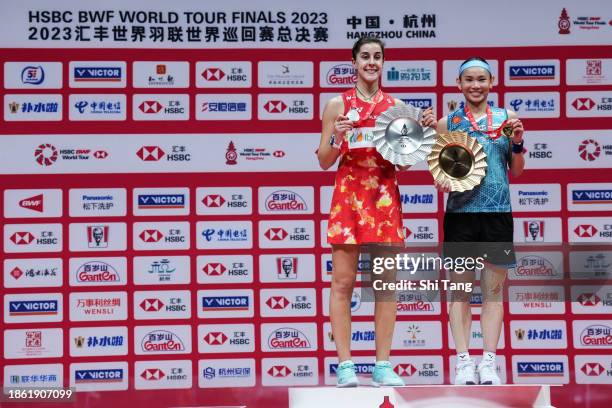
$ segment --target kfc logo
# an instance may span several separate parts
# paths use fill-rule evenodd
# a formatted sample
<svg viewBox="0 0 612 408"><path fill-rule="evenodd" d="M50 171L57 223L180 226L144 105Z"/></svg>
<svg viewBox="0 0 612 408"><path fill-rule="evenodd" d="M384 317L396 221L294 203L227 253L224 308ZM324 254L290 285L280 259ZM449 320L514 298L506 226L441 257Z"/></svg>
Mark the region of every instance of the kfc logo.
<svg viewBox="0 0 612 408"><path fill-rule="evenodd" d="M290 303L288 299L287 299L283 296L274 296L269 298L266 302L267 305L272 309L285 309Z"/></svg>
<svg viewBox="0 0 612 408"><path fill-rule="evenodd" d="M88 246L90 248L108 248L109 229L109 225L103 225L101 226L87 226Z"/></svg>
<svg viewBox="0 0 612 408"><path fill-rule="evenodd" d="M156 230L144 230L140 233L139 237L140 237L142 241L150 243L152 242L155 243L160 241L163 237L164 236L160 231Z"/></svg>
<svg viewBox="0 0 612 408"><path fill-rule="evenodd" d="M282 240L286 238L288 234L283 228L271 228L266 231L264 235L270 240L273 241L278 241Z"/></svg>
<svg viewBox="0 0 612 408"><path fill-rule="evenodd" d="M585 375L590 376L598 376L602 374L605 370L605 368L599 363L586 363L581 367L581 370Z"/></svg>
<svg viewBox="0 0 612 408"><path fill-rule="evenodd" d="M276 258L277 266L277 273L278 279L297 279L297 275L298 259L297 257L280 257Z"/></svg>
<svg viewBox="0 0 612 408"><path fill-rule="evenodd" d="M145 369L141 374L142 378L148 381L155 381L163 379L165 377L165 373L160 369L152 368L148 368L150 369Z"/></svg>
<svg viewBox="0 0 612 408"><path fill-rule="evenodd" d="M143 310L148 312L153 311L158 311L165 305L162 301L158 299L153 298L151 299L144 299L140 304L140 306Z"/></svg>
<svg viewBox="0 0 612 408"><path fill-rule="evenodd" d="M202 202L206 207L213 208L217 208L222 206L226 201L221 195L213 194L215 195L207 195L203 198Z"/></svg>
<svg viewBox="0 0 612 408"><path fill-rule="evenodd" d="M593 237L598 231L596 227L592 225L586 225L582 224L584 225L578 225L574 230L575 234L580 237L585 238L589 237Z"/></svg>
<svg viewBox="0 0 612 408"><path fill-rule="evenodd" d="M544 221L536 220L532 220L530 221L524 221L524 236L525 242L544 242Z"/></svg>
<svg viewBox="0 0 612 408"><path fill-rule="evenodd" d="M210 333L209 333L204 336L204 340L207 344L212 345L221 345L225 343L227 341L228 337L222 332L212 332Z"/></svg>
<svg viewBox="0 0 612 408"><path fill-rule="evenodd" d="M208 81L218 81L224 78L225 77L225 73L219 68L207 68L201 74L204 79Z"/></svg>
<svg viewBox="0 0 612 408"><path fill-rule="evenodd" d="M155 101L143 101L139 106L139 108L143 113L148 114L158 113L163 107L159 102Z"/></svg>
<svg viewBox="0 0 612 408"><path fill-rule="evenodd" d="M591 110L592 108L596 106L596 103L590 98L576 98L572 103L572 105L576 110L583 111Z"/></svg>
<svg viewBox="0 0 612 408"><path fill-rule="evenodd" d="M272 366L267 372L270 376L275 377L286 377L292 373L292 371L286 366Z"/></svg>
<svg viewBox="0 0 612 408"><path fill-rule="evenodd" d="M165 153L162 149L156 146L143 146L137 152L137 156L143 161L157 161L164 157Z"/></svg>
<svg viewBox="0 0 612 408"><path fill-rule="evenodd" d="M206 275L213 276L218 276L223 275L226 271L227 269L223 264L219 263L208 263L203 267L203 271Z"/></svg>
<svg viewBox="0 0 612 408"><path fill-rule="evenodd" d="M264 106L264 108L267 112L272 113L281 113L286 110L287 106L283 101L274 100L272 101L268 101Z"/></svg>

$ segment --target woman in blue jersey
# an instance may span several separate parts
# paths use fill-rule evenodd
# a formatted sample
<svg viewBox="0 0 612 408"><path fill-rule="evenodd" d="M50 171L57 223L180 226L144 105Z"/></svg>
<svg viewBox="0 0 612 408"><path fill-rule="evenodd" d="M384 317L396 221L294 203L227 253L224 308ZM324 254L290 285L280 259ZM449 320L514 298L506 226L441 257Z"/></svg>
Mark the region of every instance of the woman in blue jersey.
<svg viewBox="0 0 612 408"><path fill-rule="evenodd" d="M503 321L503 285L508 269L516 263L513 246L513 222L510 201L508 170L517 178L524 170L523 143L523 126L515 112L489 105L487 98L494 82L490 65L483 58L471 58L461 63L457 84L465 98L464 106L438 121L438 134L453 131L466 132L482 145L487 156L487 168L486 175L479 186L470 191L449 193L444 221L444 256L457 257L476 257L485 255L486 267L482 270L480 279L483 301L481 316L481 325L483 337L483 358L477 368L468 351L472 319L469 301L470 293L456 291L452 293L449 311L450 324L456 347L457 357L455 384L501 384L496 369L495 355ZM451 279L457 282L474 282L475 270L463 273L451 272ZM436 185L439 190L448 191L448 185Z"/></svg>

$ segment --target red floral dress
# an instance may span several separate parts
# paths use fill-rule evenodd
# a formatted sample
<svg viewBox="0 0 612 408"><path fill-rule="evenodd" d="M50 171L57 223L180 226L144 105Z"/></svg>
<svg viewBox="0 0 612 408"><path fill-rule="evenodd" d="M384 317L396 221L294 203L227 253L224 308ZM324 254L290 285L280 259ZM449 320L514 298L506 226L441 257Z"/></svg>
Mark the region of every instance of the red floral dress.
<svg viewBox="0 0 612 408"><path fill-rule="evenodd" d="M400 198L394 165L384 159L376 150L372 141L372 133L377 116L395 104L393 97L383 93L383 97L377 104L368 118L362 118L372 106L356 97L356 107L362 116L355 129L347 134L341 146L341 157L336 176L327 233L327 242L331 244L404 243L404 238ZM344 103L344 114L346 115L351 107L351 100L354 96L354 90L349 90L342 95Z"/></svg>

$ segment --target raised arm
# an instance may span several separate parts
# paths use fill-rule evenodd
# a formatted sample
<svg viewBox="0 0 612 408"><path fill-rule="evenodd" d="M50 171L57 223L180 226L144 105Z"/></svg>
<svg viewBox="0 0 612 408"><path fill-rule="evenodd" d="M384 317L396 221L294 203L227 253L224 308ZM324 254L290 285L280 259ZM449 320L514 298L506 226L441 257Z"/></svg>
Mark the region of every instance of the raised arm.
<svg viewBox="0 0 612 408"><path fill-rule="evenodd" d="M320 166L324 170L326 170L332 166L340 155L340 150L331 146L330 143L331 138L334 133L338 134L335 138L335 143L339 145L344 136L344 132L340 135L337 128L343 129L342 124L338 125L336 121L343 119L343 102L341 97L338 96L333 98L326 104L323 115L321 138L319 147L317 154Z"/></svg>
<svg viewBox="0 0 612 408"><path fill-rule="evenodd" d="M510 141L514 144L523 144L523 137L524 129L522 123L514 111L508 110L508 125L512 126L513 130L513 134ZM513 177L519 177L523 172L525 164L525 161L523 152L514 152L514 150L511 154L510 166L510 171Z"/></svg>

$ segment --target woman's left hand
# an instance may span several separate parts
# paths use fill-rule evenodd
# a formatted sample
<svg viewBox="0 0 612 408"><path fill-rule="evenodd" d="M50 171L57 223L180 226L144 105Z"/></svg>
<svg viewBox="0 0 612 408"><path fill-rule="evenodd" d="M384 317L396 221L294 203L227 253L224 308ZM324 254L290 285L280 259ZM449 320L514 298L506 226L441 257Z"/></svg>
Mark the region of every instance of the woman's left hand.
<svg viewBox="0 0 612 408"><path fill-rule="evenodd" d="M524 130L522 122L517 118L513 119L508 120L507 125L511 127L513 131L513 133L511 137L512 142L519 144L523 141L523 138Z"/></svg>
<svg viewBox="0 0 612 408"><path fill-rule="evenodd" d="M423 111L423 113L421 121L421 126L426 127L431 127L435 128L437 126L437 122L435 116L434 116L432 107L430 107Z"/></svg>

